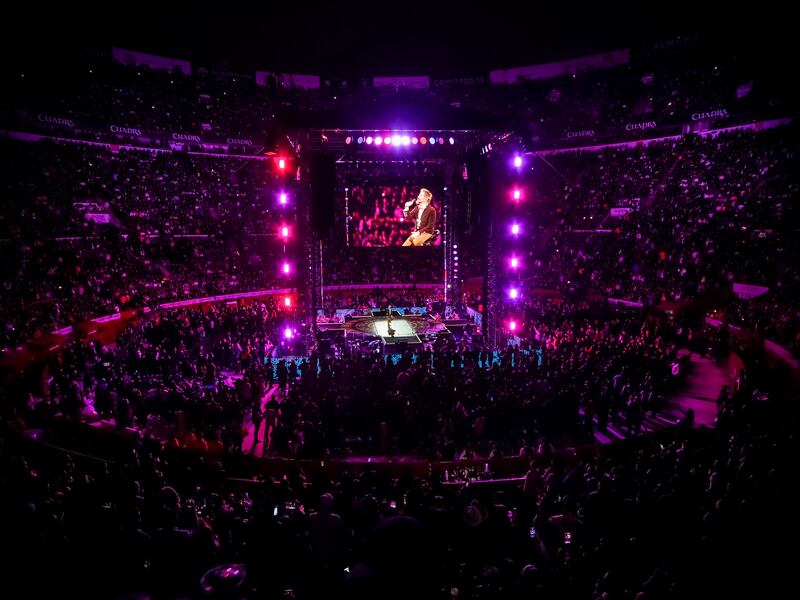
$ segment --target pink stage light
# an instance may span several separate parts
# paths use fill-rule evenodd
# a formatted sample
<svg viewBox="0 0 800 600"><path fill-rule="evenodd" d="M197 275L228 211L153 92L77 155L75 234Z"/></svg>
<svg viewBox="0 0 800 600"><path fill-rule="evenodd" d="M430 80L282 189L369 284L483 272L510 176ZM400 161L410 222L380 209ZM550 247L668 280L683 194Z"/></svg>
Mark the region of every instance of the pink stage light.
<svg viewBox="0 0 800 600"><path fill-rule="evenodd" d="M293 337L293 333L291 329L292 328L287 327L284 332L284 336L286 339L290 339Z"/></svg>
<svg viewBox="0 0 800 600"><path fill-rule="evenodd" d="M291 298L289 297L285 297L284 302L284 306L287 307L291 307Z"/></svg>
<svg viewBox="0 0 800 600"><path fill-rule="evenodd" d="M423 135L420 139L420 143L424 145L425 144L427 144L427 138L424 136Z"/></svg>
<svg viewBox="0 0 800 600"><path fill-rule="evenodd" d="M383 142L384 140L384 144L392 144L393 142L393 141L392 137L388 136L385 136Z"/></svg>
<svg viewBox="0 0 800 600"><path fill-rule="evenodd" d="M281 193L279 198L280 204L285 205L287 204L287 194L285 193Z"/></svg>
<svg viewBox="0 0 800 600"><path fill-rule="evenodd" d="M284 262L282 266L282 269L284 274L288 274L290 271L290 267L289 263L285 262Z"/></svg>
<svg viewBox="0 0 800 600"><path fill-rule="evenodd" d="M281 230L281 234L284 239L287 238L288 238L289 232L289 231L288 227L283 226Z"/></svg>
<svg viewBox="0 0 800 600"><path fill-rule="evenodd" d="M521 191L518 189L514 189L513 194L514 201L515 200L519 200L521 197Z"/></svg>
<svg viewBox="0 0 800 600"><path fill-rule="evenodd" d="M520 228L519 224L515 223L513 223L511 229L511 233L514 235L518 235L520 232Z"/></svg>
<svg viewBox="0 0 800 600"><path fill-rule="evenodd" d="M517 299L519 295L519 293L517 289L515 288L511 288L509 291L509 295L511 299Z"/></svg>
<svg viewBox="0 0 800 600"><path fill-rule="evenodd" d="M516 322L514 321L510 321L509 326L509 330L513 332L514 331L516 330L517 326Z"/></svg>
<svg viewBox="0 0 800 600"><path fill-rule="evenodd" d="M375 145L381 145L383 142L383 138L380 136L376 136L374 141Z"/></svg>
<svg viewBox="0 0 800 600"><path fill-rule="evenodd" d="M415 145L418 144L419 139L415 136L411 138L411 143Z"/></svg>
<svg viewBox="0 0 800 600"><path fill-rule="evenodd" d="M351 136L347 136L345 139L345 144L351 144L352 140L352 138Z"/></svg>
<svg viewBox="0 0 800 600"><path fill-rule="evenodd" d="M371 145L373 141L373 137L371 136L367 136L366 139L366 143L369 145Z"/></svg>
<svg viewBox="0 0 800 600"><path fill-rule="evenodd" d="M518 268L519 264L519 262L518 258L514 257L512 257L510 263L512 269L514 269Z"/></svg>

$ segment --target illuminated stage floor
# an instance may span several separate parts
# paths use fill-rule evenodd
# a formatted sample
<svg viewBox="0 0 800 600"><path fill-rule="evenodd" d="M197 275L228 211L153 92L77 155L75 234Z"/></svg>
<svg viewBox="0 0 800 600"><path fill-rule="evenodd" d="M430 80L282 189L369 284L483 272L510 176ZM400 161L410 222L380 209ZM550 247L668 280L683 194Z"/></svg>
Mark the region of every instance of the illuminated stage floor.
<svg viewBox="0 0 800 600"><path fill-rule="evenodd" d="M383 344L384 352L400 348L422 346L424 337L432 338L440 334L449 334L447 328L440 322L417 315L403 317L399 315L391 320L391 326L394 331L394 336L389 336L388 328L389 324L385 316L359 316L347 321L343 325L337 325L340 329L344 329L345 340L355 344L362 344L369 340L379 339Z"/></svg>
<svg viewBox="0 0 800 600"><path fill-rule="evenodd" d="M374 320L373 325L373 330L376 335L380 336L385 345L392 345L404 342L408 344L422 344L420 338L416 335L414 326L410 321L400 318L396 318L392 319L391 325L394 330L394 336L389 336L388 329L388 321L384 318L379 318Z"/></svg>
<svg viewBox="0 0 800 600"><path fill-rule="evenodd" d="M400 318L394 318L392 321L392 328L395 330L394 337L417 337L413 326L408 320ZM388 321L384 318L374 320L374 333L379 336L385 338L390 337L388 333Z"/></svg>

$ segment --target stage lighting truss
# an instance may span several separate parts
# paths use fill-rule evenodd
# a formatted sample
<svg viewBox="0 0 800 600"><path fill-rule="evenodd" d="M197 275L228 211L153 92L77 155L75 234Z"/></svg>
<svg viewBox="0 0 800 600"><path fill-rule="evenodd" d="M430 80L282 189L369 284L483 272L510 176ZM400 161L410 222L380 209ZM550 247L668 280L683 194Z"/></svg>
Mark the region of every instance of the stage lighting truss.
<svg viewBox="0 0 800 600"><path fill-rule="evenodd" d="M347 146L361 146L365 145L378 147L391 148L398 150L414 147L440 147L455 146L458 141L456 137L437 132L419 131L381 131L365 132L352 132L343 134L342 141Z"/></svg>

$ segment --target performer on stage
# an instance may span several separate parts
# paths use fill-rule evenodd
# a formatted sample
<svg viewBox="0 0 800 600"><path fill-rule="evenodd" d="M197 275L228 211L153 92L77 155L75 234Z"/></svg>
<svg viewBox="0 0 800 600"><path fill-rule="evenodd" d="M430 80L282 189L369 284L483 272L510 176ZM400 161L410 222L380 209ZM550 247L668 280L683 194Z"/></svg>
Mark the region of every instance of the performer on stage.
<svg viewBox="0 0 800 600"><path fill-rule="evenodd" d="M418 197L414 200L405 203L403 211L403 216L407 218L411 218L415 220L415 229L402 245L405 246L422 246L434 235L437 217L436 209L431 205L432 197L432 193L427 189L421 187ZM414 203L416 205L412 210L411 207Z"/></svg>
<svg viewBox="0 0 800 600"><path fill-rule="evenodd" d="M387 327L387 333L389 337L393 337L396 332L391 326L392 318L392 309L390 304L388 308Z"/></svg>

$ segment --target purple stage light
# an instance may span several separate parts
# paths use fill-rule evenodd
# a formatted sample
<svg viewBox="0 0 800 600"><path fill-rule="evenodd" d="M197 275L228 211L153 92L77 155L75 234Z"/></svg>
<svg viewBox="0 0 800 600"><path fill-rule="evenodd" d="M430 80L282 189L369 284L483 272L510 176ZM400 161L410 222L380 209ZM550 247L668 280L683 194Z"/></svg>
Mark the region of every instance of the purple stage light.
<svg viewBox="0 0 800 600"><path fill-rule="evenodd" d="M514 235L518 235L520 232L520 228L519 224L515 223L511 225L511 233Z"/></svg>
<svg viewBox="0 0 800 600"><path fill-rule="evenodd" d="M375 145L381 145L383 142L383 138L379 135L375 137L374 141Z"/></svg>
<svg viewBox="0 0 800 600"><path fill-rule="evenodd" d="M280 204L285 205L287 204L287 194L285 193L281 193L279 197Z"/></svg>
<svg viewBox="0 0 800 600"><path fill-rule="evenodd" d="M367 136L366 139L366 143L369 145L371 145L373 141L373 137L371 136Z"/></svg>
<svg viewBox="0 0 800 600"><path fill-rule="evenodd" d="M522 157L518 155L517 154L514 158L513 164L515 168L520 168L522 165Z"/></svg>
<svg viewBox="0 0 800 600"><path fill-rule="evenodd" d="M509 297L512 299L517 299L519 295L519 292L517 288L511 288L509 291Z"/></svg>
<svg viewBox="0 0 800 600"><path fill-rule="evenodd" d="M517 269L519 266L519 261L517 257L512 257L510 261L511 268L513 269Z"/></svg>
<svg viewBox="0 0 800 600"><path fill-rule="evenodd" d="M383 140L385 145L386 144L388 145L393 143L393 138L389 136L385 136Z"/></svg>
<svg viewBox="0 0 800 600"><path fill-rule="evenodd" d="M282 266L282 270L284 274L288 274L290 271L290 266L288 262L284 262Z"/></svg>
<svg viewBox="0 0 800 600"><path fill-rule="evenodd" d="M291 329L292 328L287 327L284 332L284 336L286 339L290 339L293 337L293 333Z"/></svg>

